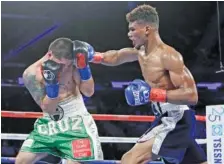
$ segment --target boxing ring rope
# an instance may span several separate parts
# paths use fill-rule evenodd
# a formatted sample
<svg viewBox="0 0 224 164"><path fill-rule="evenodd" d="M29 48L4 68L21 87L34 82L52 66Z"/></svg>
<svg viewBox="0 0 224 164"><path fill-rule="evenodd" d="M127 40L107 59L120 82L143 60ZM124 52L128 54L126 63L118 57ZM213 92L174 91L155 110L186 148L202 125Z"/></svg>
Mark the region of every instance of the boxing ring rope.
<svg viewBox="0 0 224 164"><path fill-rule="evenodd" d="M120 164L120 161L112 160L94 160L90 161L82 162L84 164ZM15 158L13 157L4 157L0 158L3 160L1 162L7 163L11 163L15 161ZM153 161L153 162L148 163L150 164L164 164L163 162L157 161ZM49 164L49 163L41 161L37 161L39 162L36 162L36 164Z"/></svg>
<svg viewBox="0 0 224 164"><path fill-rule="evenodd" d="M94 120L109 121L127 121L132 122L130 121L139 122L151 122L156 118L153 116L146 116L126 115L121 115L101 114L92 114ZM1 117L6 118L38 118L44 115L40 112L28 112L8 111L1 111ZM136 142L138 138L132 137L100 137L101 144L102 143L136 143ZM25 140L28 135L29 134L25 134L5 133L1 133L1 139L8 140ZM88 161L88 164L115 164L119 163L119 161L109 160L98 161L94 160L95 161ZM1 157L1 162L7 163L11 163L15 161L15 158L11 157ZM206 139L196 139L197 144L206 144ZM205 116L201 116L197 115L196 117L197 121L205 121ZM154 161L149 164L162 164L164 163ZM39 161L38 164L43 164L47 162L43 162Z"/></svg>
<svg viewBox="0 0 224 164"><path fill-rule="evenodd" d="M94 120L109 121L127 121L144 122L151 122L156 118L153 116L146 116L128 115L120 115L102 114L92 114ZM41 112L26 112L8 111L1 111L1 117L18 118L38 118L43 116L43 113ZM199 121L205 121L205 116L196 115L196 120Z"/></svg>
<svg viewBox="0 0 224 164"><path fill-rule="evenodd" d="M136 143L136 142L138 138L136 137L100 137L101 144L102 143ZM24 134L8 133L1 133L1 139L8 140L25 140L28 135L29 134ZM199 144L206 144L206 139L196 139L196 142Z"/></svg>
<svg viewBox="0 0 224 164"><path fill-rule="evenodd" d="M153 116L146 116L126 115L120 115L100 114L92 114L94 120L109 121L126 121L145 122L151 122L156 118ZM1 117L12 118L38 118L44 115L40 112L27 112L7 111L1 111ZM100 137L100 141L103 143L136 143L136 142L138 138L133 138L135 137L129 138L131 137ZM28 135L29 134L25 134L5 133L1 133L1 138L7 140L25 140ZM196 117L197 121L205 121L205 116L201 116L197 115ZM197 143L202 144L206 144L206 139L196 139Z"/></svg>

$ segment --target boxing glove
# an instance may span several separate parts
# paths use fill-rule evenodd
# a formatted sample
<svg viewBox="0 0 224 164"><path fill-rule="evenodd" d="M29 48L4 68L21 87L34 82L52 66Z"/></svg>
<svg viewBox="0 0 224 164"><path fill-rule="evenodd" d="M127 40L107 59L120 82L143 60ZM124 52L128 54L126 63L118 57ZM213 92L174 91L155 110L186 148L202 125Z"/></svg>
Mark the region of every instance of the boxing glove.
<svg viewBox="0 0 224 164"><path fill-rule="evenodd" d="M128 104L128 105L133 106L143 105L148 103L150 101L162 102L166 102L166 90L165 90L158 88L151 88L151 86L145 82L141 80L137 79L135 80L129 84L129 85L125 90L125 97Z"/></svg>
<svg viewBox="0 0 224 164"><path fill-rule="evenodd" d="M45 85L46 93L49 98L54 99L58 97L59 91L59 75L61 71L62 67L62 65L52 60L48 60L42 63L42 67L41 71L44 79L45 81Z"/></svg>
<svg viewBox="0 0 224 164"><path fill-rule="evenodd" d="M73 43L73 48L74 60L74 64L77 68L80 74L81 80L85 81L90 79L92 75L91 72L88 62L92 60L94 53L95 53L93 47L86 43L81 41L75 40Z"/></svg>

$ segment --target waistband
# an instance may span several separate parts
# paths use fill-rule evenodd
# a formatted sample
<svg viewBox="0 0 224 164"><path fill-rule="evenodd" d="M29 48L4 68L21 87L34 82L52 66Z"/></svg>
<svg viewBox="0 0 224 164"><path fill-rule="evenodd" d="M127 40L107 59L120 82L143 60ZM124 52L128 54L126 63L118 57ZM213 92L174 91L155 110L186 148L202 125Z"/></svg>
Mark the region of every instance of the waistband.
<svg viewBox="0 0 224 164"><path fill-rule="evenodd" d="M186 110L187 110L191 109L186 105L180 105L168 103L166 103L152 102L151 105L152 110L155 116L157 116L157 117L167 112L169 116L172 115L174 115L174 113L182 113Z"/></svg>
<svg viewBox="0 0 224 164"><path fill-rule="evenodd" d="M185 105L180 105L169 103L165 102L167 103L156 102L152 102L151 105L154 105L161 108L163 110L168 110L166 109L175 110L179 110L177 109L185 110L189 110L190 109L189 106Z"/></svg>
<svg viewBox="0 0 224 164"><path fill-rule="evenodd" d="M82 115L89 114L86 107L85 106L84 101L81 95L79 95L75 97L75 96L70 97L58 103L58 105L55 113L51 115L47 114L49 113L44 113L43 116L46 117L59 117L58 119L69 117L80 115Z"/></svg>

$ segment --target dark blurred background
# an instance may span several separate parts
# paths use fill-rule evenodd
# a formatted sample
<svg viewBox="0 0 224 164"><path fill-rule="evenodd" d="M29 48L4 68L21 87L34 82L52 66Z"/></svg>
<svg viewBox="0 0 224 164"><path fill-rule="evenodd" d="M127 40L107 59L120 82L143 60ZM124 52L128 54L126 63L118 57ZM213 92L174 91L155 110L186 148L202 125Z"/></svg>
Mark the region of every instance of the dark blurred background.
<svg viewBox="0 0 224 164"><path fill-rule="evenodd" d="M68 37L74 40L76 39L85 41L93 45L96 51L104 51L114 49L118 49L132 46L127 37L128 27L125 18L126 13L138 5L143 4L149 4L157 8L160 18L160 33L163 40L168 44L176 48L183 55L186 65L192 73L197 84L199 95L199 101L197 105L193 107L197 114L205 115L205 105L218 104L224 103L224 73L216 73L220 68L220 55L224 58L218 49L224 50L224 2L219 2L220 20L220 37L223 41L219 49L217 24L217 2L136 2L131 2L1 2L1 42L1 89L2 93L1 100L2 110L21 111L41 111L32 99L29 93L24 87L21 77L24 70L31 64L40 58L45 54L50 43L55 39L59 37ZM92 71L96 86L96 90L94 96L86 100L87 107L91 113L120 114L149 115L153 115L148 106L134 107L130 107L126 105L123 90L129 81L142 77L138 62L134 62L116 67L108 67L100 65L91 64ZM150 123L97 121L100 136L138 137L149 127ZM2 118L2 132L7 133L29 133L33 127L34 119L16 119ZM103 144L104 153L106 159L119 159L124 152L131 148L132 144ZM197 122L196 138L205 138L205 124ZM15 148L11 156L15 156L22 142L4 141L4 145ZM9 157L10 154L1 154Z"/></svg>

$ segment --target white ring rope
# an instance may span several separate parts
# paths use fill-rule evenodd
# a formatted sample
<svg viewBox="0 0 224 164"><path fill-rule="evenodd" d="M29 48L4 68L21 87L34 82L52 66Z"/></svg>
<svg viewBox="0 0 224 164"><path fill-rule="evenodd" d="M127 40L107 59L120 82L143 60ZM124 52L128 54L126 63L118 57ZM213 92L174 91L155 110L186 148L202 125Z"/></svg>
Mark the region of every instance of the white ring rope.
<svg viewBox="0 0 224 164"><path fill-rule="evenodd" d="M100 137L101 144L102 143L136 143L136 141L140 138L130 137ZM24 134L8 133L1 133L1 139L8 140L25 140L28 136L28 134ZM207 140L205 139L196 139L196 142L199 144L206 144Z"/></svg>

